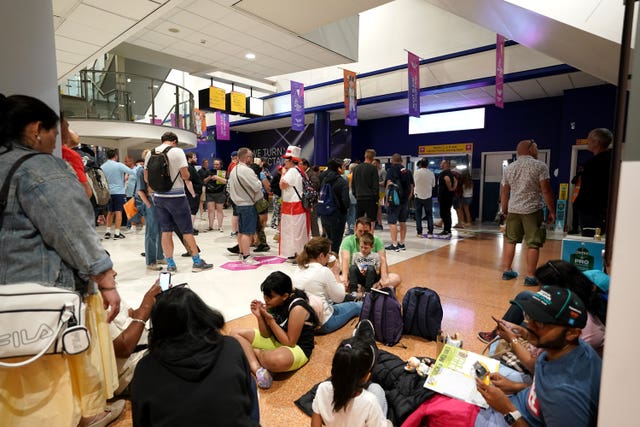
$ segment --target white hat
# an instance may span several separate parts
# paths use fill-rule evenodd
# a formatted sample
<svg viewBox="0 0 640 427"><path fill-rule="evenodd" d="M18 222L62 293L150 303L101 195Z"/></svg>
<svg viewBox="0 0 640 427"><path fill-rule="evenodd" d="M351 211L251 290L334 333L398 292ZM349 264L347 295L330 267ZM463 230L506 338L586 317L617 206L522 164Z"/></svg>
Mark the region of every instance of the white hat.
<svg viewBox="0 0 640 427"><path fill-rule="evenodd" d="M288 147L285 153L282 157L285 158L291 158L291 159L299 161L301 158L301 148L296 146L288 146Z"/></svg>

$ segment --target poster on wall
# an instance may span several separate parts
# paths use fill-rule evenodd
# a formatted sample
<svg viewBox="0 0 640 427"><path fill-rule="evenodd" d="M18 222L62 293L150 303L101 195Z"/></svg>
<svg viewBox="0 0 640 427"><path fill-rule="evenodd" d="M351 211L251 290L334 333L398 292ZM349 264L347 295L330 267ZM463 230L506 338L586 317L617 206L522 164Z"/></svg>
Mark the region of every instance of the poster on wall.
<svg viewBox="0 0 640 427"><path fill-rule="evenodd" d="M298 131L303 131L305 126L304 107L304 84L299 82L291 81L291 119L292 121L291 126L293 130Z"/></svg>
<svg viewBox="0 0 640 427"><path fill-rule="evenodd" d="M496 73L495 96L495 106L500 108L504 108L504 47L505 37L497 33L496 52Z"/></svg>
<svg viewBox="0 0 640 427"><path fill-rule="evenodd" d="M350 126L357 126L357 84L356 73L345 69L343 70L344 88L345 119L345 125Z"/></svg>
<svg viewBox="0 0 640 427"><path fill-rule="evenodd" d="M216 113L216 140L230 140L230 133L229 118L228 114L218 111Z"/></svg>
<svg viewBox="0 0 640 427"><path fill-rule="evenodd" d="M195 125L195 129L198 139L206 139L207 134L206 113L198 109L194 109Z"/></svg>
<svg viewBox="0 0 640 427"><path fill-rule="evenodd" d="M408 106L409 116L420 118L420 87L419 68L420 62L418 56L408 51Z"/></svg>

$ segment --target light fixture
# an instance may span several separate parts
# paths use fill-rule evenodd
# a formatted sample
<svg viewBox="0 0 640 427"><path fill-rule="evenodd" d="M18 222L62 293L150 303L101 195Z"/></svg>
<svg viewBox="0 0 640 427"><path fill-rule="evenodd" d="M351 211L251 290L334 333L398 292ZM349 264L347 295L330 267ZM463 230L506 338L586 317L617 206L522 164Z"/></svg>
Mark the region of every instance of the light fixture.
<svg viewBox="0 0 640 427"><path fill-rule="evenodd" d="M177 33L181 31L179 29L174 27L170 27L169 29L168 27L168 31L173 33Z"/></svg>
<svg viewBox="0 0 640 427"><path fill-rule="evenodd" d="M127 78L127 82L130 83L131 82L131 78Z"/></svg>
<svg viewBox="0 0 640 427"><path fill-rule="evenodd" d="M245 55L245 57L246 59L253 60L256 58L256 55L253 53L250 52Z"/></svg>

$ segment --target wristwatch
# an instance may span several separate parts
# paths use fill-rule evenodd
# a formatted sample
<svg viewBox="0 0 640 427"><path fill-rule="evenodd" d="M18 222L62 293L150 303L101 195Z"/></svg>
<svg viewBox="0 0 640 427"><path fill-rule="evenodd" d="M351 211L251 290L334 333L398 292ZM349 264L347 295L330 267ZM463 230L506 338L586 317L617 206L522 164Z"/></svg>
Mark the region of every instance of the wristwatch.
<svg viewBox="0 0 640 427"><path fill-rule="evenodd" d="M515 424L522 416L520 412L517 410L515 410L504 415L504 419L506 423L510 426Z"/></svg>

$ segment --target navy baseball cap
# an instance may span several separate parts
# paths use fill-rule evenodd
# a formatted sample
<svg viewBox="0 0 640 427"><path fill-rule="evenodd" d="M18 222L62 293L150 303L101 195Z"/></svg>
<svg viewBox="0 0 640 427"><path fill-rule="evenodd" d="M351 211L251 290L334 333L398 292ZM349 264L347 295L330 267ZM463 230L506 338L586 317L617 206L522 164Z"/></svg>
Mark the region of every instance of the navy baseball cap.
<svg viewBox="0 0 640 427"><path fill-rule="evenodd" d="M510 303L520 307L527 316L536 321L547 324L552 324L577 328L581 329L585 327L587 319L587 311L581 299L569 289L555 286L545 286L528 300L511 300Z"/></svg>

